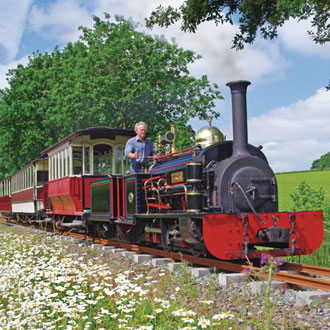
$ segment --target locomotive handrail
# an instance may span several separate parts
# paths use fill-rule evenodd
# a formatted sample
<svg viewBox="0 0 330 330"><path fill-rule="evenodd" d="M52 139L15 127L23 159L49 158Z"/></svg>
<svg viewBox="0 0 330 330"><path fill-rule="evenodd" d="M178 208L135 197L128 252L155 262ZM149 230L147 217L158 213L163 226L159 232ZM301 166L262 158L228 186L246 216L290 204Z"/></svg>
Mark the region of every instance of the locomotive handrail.
<svg viewBox="0 0 330 330"><path fill-rule="evenodd" d="M168 153L164 155L154 157L155 160L157 160L168 157L174 155L186 152L192 150L196 148L201 148L200 144L196 144L198 145L195 145L191 147L178 151L172 153Z"/></svg>
<svg viewBox="0 0 330 330"><path fill-rule="evenodd" d="M266 225L266 223L257 213L250 201L244 190L239 183L235 182L233 182L232 185L233 186L234 184L239 188L247 202L250 208L256 217L265 225Z"/></svg>
<svg viewBox="0 0 330 330"><path fill-rule="evenodd" d="M161 205L163 205L160 197L159 189L155 187L154 186L153 178L149 178L151 179L146 180L144 184L145 193L145 197L147 208L147 214L149 214L149 206L154 203L151 203L147 202L151 199L155 199L155 197L149 197L148 195L148 191L155 191L157 195L158 204ZM150 183L151 183L151 186L149 187L146 186Z"/></svg>

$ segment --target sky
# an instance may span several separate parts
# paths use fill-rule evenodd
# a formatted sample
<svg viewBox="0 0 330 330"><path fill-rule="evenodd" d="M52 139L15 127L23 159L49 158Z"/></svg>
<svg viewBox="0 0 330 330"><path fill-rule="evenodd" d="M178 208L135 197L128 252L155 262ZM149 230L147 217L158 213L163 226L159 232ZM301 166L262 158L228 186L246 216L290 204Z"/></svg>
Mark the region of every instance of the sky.
<svg viewBox="0 0 330 330"><path fill-rule="evenodd" d="M213 22L201 23L196 33L184 33L177 24L166 29L158 27L148 30L144 25L144 20L158 5L178 7L184 0L93 0L0 0L0 89L8 87L6 74L10 68L15 68L19 63L25 65L29 62L27 57L36 52L52 52L56 46L64 47L69 41L73 42L79 38L79 26L93 27L92 14L104 18L103 13L107 12L113 17L117 14L141 23L140 30L152 35L163 35L170 41L174 38L176 43L183 48L193 50L203 57L189 67L190 73L196 77L206 74L211 82L219 85L225 100L216 102L216 110L222 115L211 123L224 133L228 140L232 139L230 90L225 83L235 80L247 80L251 82L247 92L248 138L250 144L263 146L263 150L274 172L296 171L309 169L313 161L330 151L330 91L324 90L330 79L330 43L323 45L316 45L309 37L306 31L310 29L310 22L290 20L281 27L276 40L268 41L258 38L253 45L249 45L242 52L231 49L233 37L238 30L237 26L228 24L216 26ZM208 124L193 118L189 121L196 131Z"/></svg>

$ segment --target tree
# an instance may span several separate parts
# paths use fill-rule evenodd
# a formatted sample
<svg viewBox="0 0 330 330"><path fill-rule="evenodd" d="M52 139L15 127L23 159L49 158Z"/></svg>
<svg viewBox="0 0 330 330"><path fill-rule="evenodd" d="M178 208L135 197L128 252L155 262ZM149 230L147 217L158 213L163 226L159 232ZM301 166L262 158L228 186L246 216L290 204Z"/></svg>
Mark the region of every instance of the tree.
<svg viewBox="0 0 330 330"><path fill-rule="evenodd" d="M106 126L118 128L133 128L135 122L141 120L147 123L154 139L168 130L170 122L183 127L191 117L206 119L209 115L220 116L214 109L215 105L214 100L222 98L217 85L209 82L205 75L198 79L190 75L187 66L201 58L191 51L183 49L166 41L163 37L155 37L136 31L136 24L121 17L116 17L115 22L110 22L110 16L106 13L104 21L95 16L93 28L80 27L82 34L77 42L67 44L62 51L57 48L51 53L33 54L26 66L20 65L8 73L9 88L0 91L0 128L3 133L0 139L0 148L2 157L6 157L6 162L0 161L0 170L2 175L10 173L23 166L38 156L40 152L73 131L93 126ZM181 147L188 141L192 134L192 130L186 130L188 135Z"/></svg>
<svg viewBox="0 0 330 330"><path fill-rule="evenodd" d="M280 0L275 1L271 0L185 0L183 4L177 9L170 6L166 8L160 5L151 15L146 21L149 27L158 24L166 27L182 19L182 23L181 27L183 31L195 32L199 24L205 21L215 21L216 24L230 23L231 24L238 19L240 31L234 38L234 46L239 49L243 48L245 44L253 43L258 31L264 39L274 39L277 35L277 28L281 26L291 18L297 18L301 20L311 19L312 25L317 31L307 31L316 43L324 43L330 41L330 24L329 19L330 3L326 0L298 0L294 1Z"/></svg>
<svg viewBox="0 0 330 330"><path fill-rule="evenodd" d="M329 0L296 0L294 1L282 0L196 0L185 0L179 8L173 8L172 6L164 7L160 5L146 20L147 27L151 27L156 24L167 27L182 19L181 30L186 31L195 32L199 24L206 21L213 21L217 24L232 23L237 22L239 26L240 32L235 35L233 42L233 47L237 49L243 49L245 44L252 44L259 32L263 39L272 39L277 37L277 29L291 18L296 18L299 20L311 19L312 29L308 33L316 43L323 44L330 41L330 4ZM327 88L330 89L330 82Z"/></svg>
<svg viewBox="0 0 330 330"><path fill-rule="evenodd" d="M330 168L330 152L329 152L319 157L321 158L313 161L311 169L319 169L323 170L325 168Z"/></svg>

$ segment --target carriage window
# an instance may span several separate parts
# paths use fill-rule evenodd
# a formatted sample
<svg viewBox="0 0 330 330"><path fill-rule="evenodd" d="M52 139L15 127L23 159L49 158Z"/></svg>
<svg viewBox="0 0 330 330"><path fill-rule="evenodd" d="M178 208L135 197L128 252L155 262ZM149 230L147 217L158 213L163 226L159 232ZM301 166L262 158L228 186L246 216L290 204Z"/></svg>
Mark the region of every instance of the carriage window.
<svg viewBox="0 0 330 330"><path fill-rule="evenodd" d="M61 152L58 152L57 156L58 166L58 178L62 177L62 157Z"/></svg>
<svg viewBox="0 0 330 330"><path fill-rule="evenodd" d="M72 147L73 166L73 175L77 175L82 174L82 147Z"/></svg>
<svg viewBox="0 0 330 330"><path fill-rule="evenodd" d="M58 169L57 160L57 156L56 153L53 157L54 163L54 179L57 179L58 177Z"/></svg>
<svg viewBox="0 0 330 330"><path fill-rule="evenodd" d="M111 174L112 170L112 147L108 145L104 144L94 145L93 155L94 159L93 163L94 167L94 174Z"/></svg>
<svg viewBox="0 0 330 330"><path fill-rule="evenodd" d="M33 187L33 167L31 167L30 170L30 187Z"/></svg>
<svg viewBox="0 0 330 330"><path fill-rule="evenodd" d="M37 171L37 186L40 186L47 183L48 181L48 171Z"/></svg>
<svg viewBox="0 0 330 330"><path fill-rule="evenodd" d="M84 149L84 174L90 174L90 148L89 146L85 146Z"/></svg>
<svg viewBox="0 0 330 330"><path fill-rule="evenodd" d="M70 174L69 168L70 168L69 150L68 148L64 150L64 154L65 160L64 165L65 163L65 176L69 176Z"/></svg>
<svg viewBox="0 0 330 330"><path fill-rule="evenodd" d="M121 146L116 146L115 149L115 174L123 174L123 147Z"/></svg>

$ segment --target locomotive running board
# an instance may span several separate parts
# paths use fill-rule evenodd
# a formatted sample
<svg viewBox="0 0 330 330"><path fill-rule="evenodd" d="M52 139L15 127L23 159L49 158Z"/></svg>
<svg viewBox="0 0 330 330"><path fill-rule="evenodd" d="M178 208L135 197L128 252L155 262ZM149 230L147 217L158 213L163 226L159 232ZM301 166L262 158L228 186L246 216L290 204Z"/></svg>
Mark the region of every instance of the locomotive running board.
<svg viewBox="0 0 330 330"><path fill-rule="evenodd" d="M184 216L184 217L201 218L207 213L203 212L199 212L201 213L196 212L192 213L184 213L180 212L182 213L159 213L139 214L135 214L134 217L137 218L153 219L153 218L157 219L159 218L161 219L166 218L175 219Z"/></svg>
<svg viewBox="0 0 330 330"><path fill-rule="evenodd" d="M72 221L74 222L68 223L61 223L61 226L64 227L70 228L75 227L81 227L81 226L83 222L84 221L77 220Z"/></svg>
<svg viewBox="0 0 330 330"><path fill-rule="evenodd" d="M46 218L44 219L34 220L31 222L36 223L42 224L43 223L48 223L52 221L52 218Z"/></svg>

